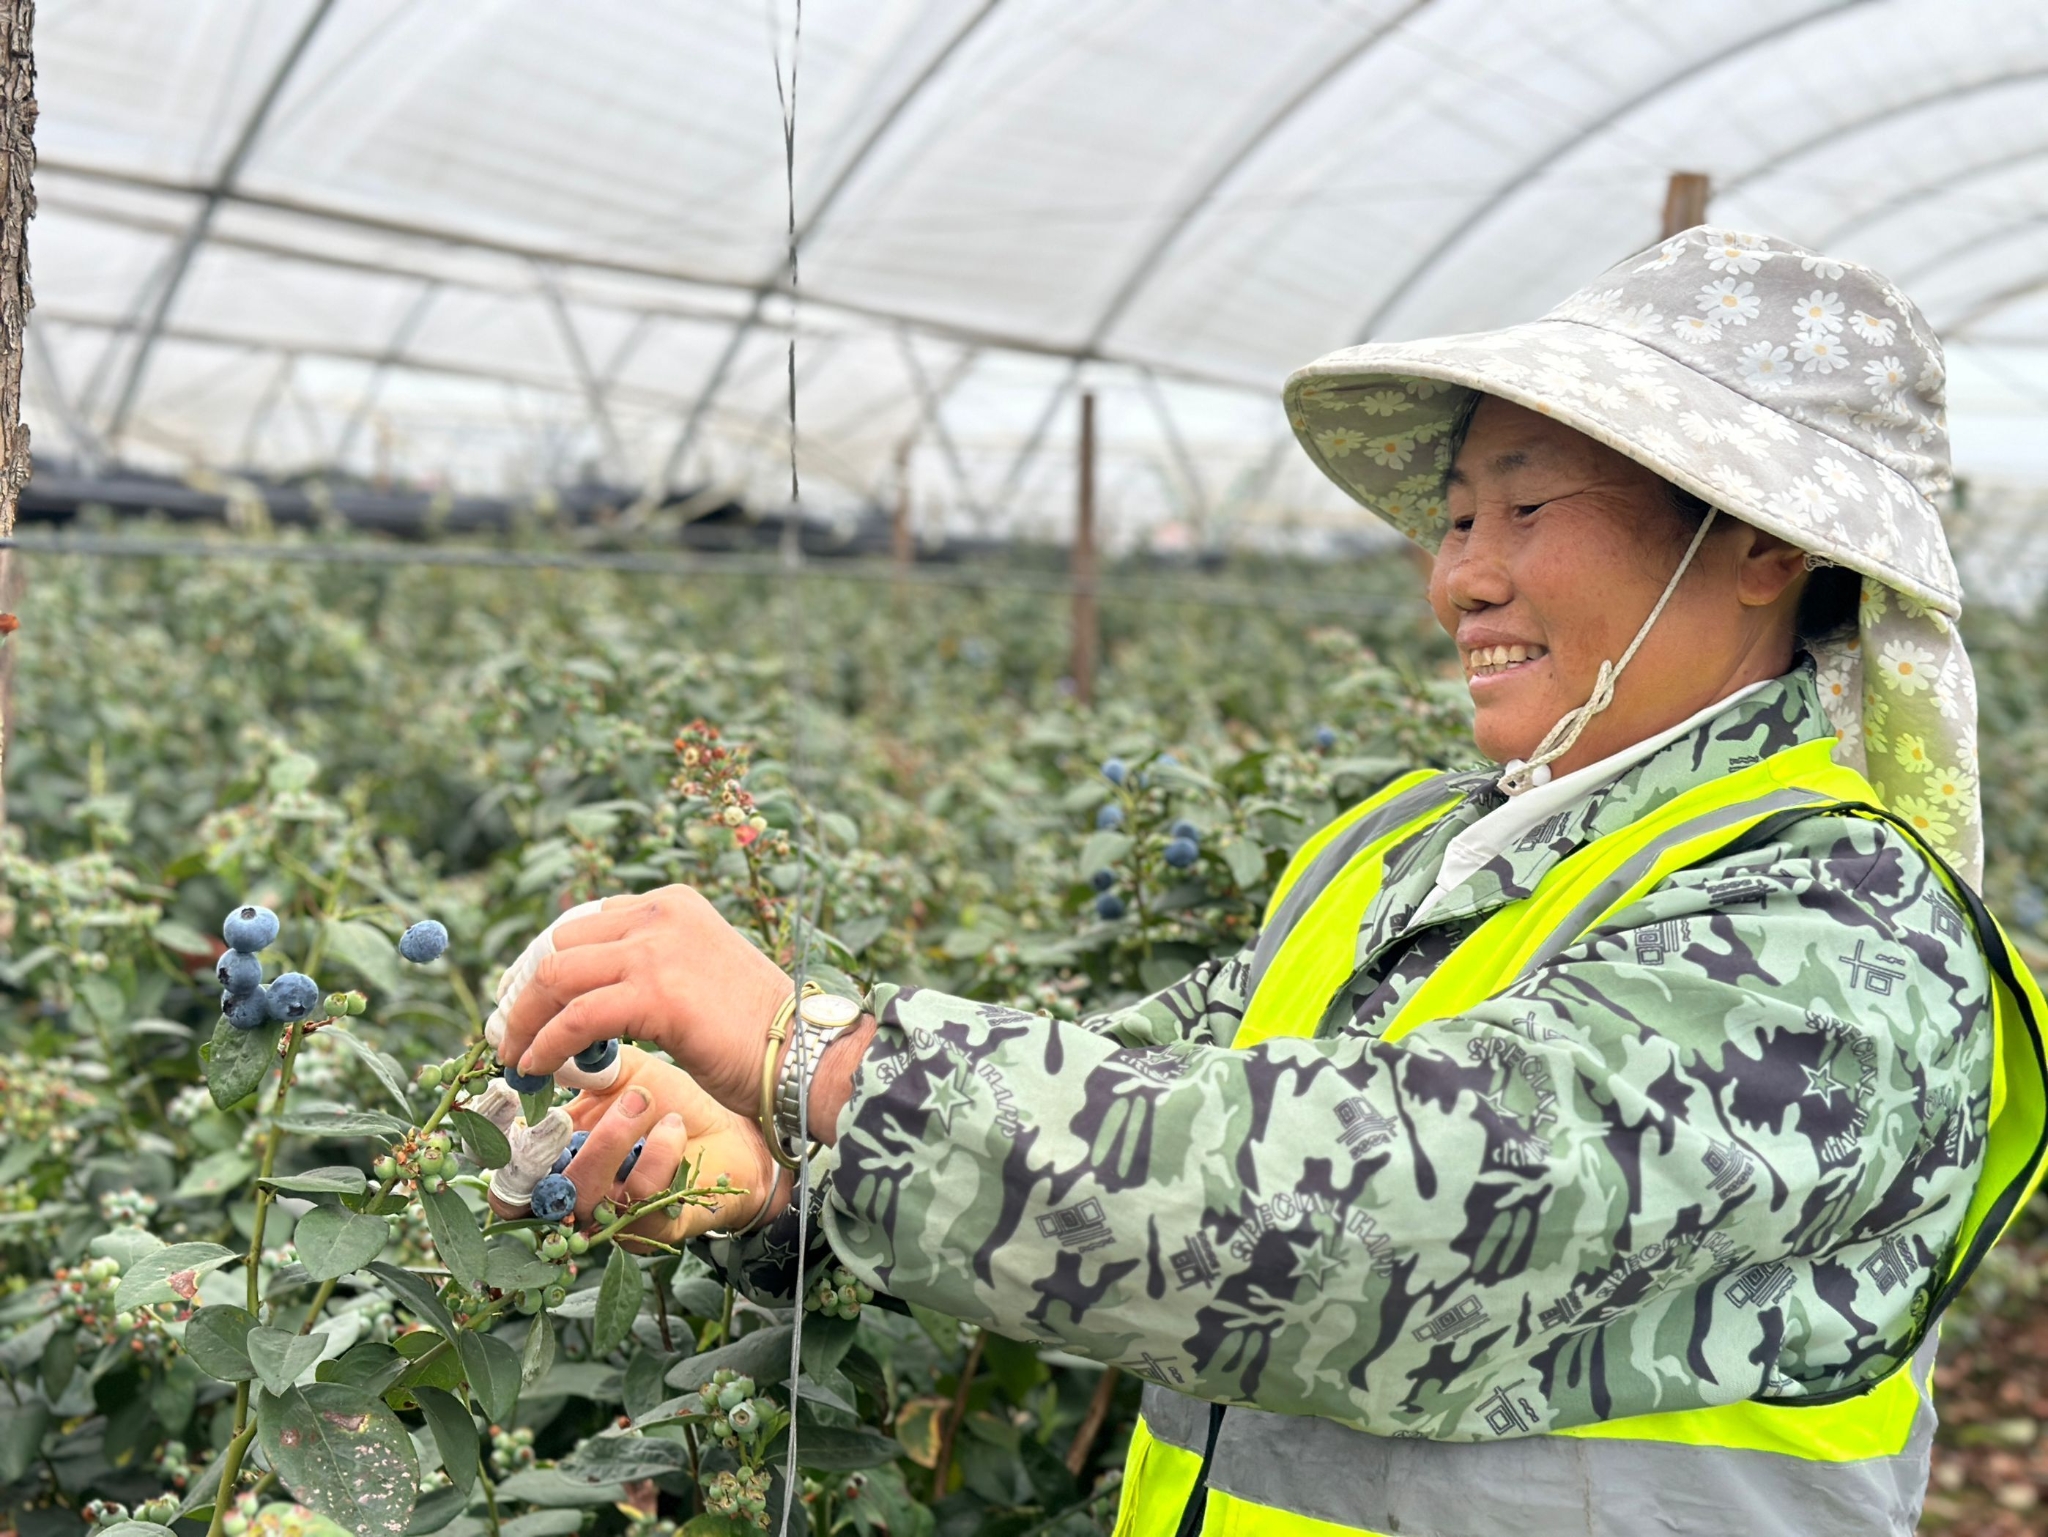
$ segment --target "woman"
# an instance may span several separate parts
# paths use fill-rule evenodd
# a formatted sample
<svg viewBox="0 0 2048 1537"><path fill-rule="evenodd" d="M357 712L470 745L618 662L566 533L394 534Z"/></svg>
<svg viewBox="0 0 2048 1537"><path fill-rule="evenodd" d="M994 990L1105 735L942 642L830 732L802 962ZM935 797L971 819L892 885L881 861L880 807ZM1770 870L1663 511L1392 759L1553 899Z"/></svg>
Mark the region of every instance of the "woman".
<svg viewBox="0 0 2048 1537"><path fill-rule="evenodd" d="M660 1044L687 1075L632 1051L621 1082L575 1107L592 1136L572 1169L587 1205L634 1139L650 1139L627 1193L660 1187L687 1153L754 1192L710 1219L740 1235L713 1246L737 1278L773 1293L797 1240L756 1119L766 1070L790 1091L808 1070L808 1128L768 1118L775 1136L828 1143L812 1239L878 1290L1142 1373L1150 1382L1126 1477L1120 1531L1169 1532L1907 1533L1917 1521L1933 1421L1925 1396L1935 1319L2039 1174L2044 1084L2034 989L1979 901L1973 695L1936 503L1947 483L1939 349L1914 307L1878 274L1773 240L1697 228L1623 263L1541 321L1492 334L1350 349L1301 370L1287 388L1296 434L1330 477L1435 553L1428 597L1464 660L1488 773L1409 776L1312 837L1290 864L1256 943L1128 1009L1075 1026L909 988L883 987L822 1052L782 1052L791 981L687 888L613 900L552 930L531 985L507 993L492 1027L505 1060L540 1073L619 1033Z"/></svg>

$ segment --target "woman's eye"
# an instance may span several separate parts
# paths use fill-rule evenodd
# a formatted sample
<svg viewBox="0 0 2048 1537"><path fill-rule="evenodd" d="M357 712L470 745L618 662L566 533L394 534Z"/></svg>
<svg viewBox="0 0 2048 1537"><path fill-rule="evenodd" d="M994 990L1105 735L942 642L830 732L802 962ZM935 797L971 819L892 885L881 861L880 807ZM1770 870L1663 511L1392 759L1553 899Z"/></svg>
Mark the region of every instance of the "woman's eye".
<svg viewBox="0 0 2048 1537"><path fill-rule="evenodd" d="M1538 511L1547 504L1543 503L1535 503L1533 504L1517 504L1514 508L1515 515L1519 517L1530 515Z"/></svg>

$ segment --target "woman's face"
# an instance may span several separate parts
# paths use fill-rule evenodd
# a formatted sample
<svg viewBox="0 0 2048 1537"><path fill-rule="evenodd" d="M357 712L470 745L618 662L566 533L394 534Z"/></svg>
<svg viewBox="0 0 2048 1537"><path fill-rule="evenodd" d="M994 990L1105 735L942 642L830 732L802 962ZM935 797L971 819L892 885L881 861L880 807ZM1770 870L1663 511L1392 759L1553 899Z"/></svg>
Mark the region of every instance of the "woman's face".
<svg viewBox="0 0 2048 1537"><path fill-rule="evenodd" d="M1451 473L1448 497L1451 528L1433 564L1429 596L1438 620L1455 639L1475 708L1475 735L1480 749L1497 763L1529 756L1558 719L1590 697L1602 660L1618 660L1672 575L1697 526L1674 510L1665 483L1642 465L1552 419L1493 397L1482 397ZM1777 676L1791 666L1796 601L1803 578L1802 554L1785 542L1723 515L1719 517L1661 617L1617 684L1614 700L1552 769L1560 774L1585 766L1676 723L1746 684Z"/></svg>

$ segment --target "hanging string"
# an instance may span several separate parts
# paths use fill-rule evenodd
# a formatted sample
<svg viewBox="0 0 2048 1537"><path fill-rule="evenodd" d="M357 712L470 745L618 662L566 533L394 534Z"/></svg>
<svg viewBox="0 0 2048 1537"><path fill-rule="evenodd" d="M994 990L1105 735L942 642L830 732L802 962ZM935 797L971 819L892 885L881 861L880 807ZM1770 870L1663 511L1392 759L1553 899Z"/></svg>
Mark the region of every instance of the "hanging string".
<svg viewBox="0 0 2048 1537"><path fill-rule="evenodd" d="M781 122L784 153L787 258L791 311L786 360L790 500L781 540L785 575L795 574L802 565L796 352L799 257L794 178L797 92L802 26L802 0L795 0L786 82L776 0L768 0L767 11L771 56ZM787 579L783 585L789 719L788 774L795 806L791 839L796 871L791 899L792 983L800 999L805 986L810 928L806 915L805 847L801 790L803 782L803 707L805 698L803 612L799 583ZM800 1151L795 1192L798 1225L789 1370L789 1410L782 1508L777 1537L787 1537L800 1479L798 1460L798 1420L811 1196L811 1157ZM808 1096L810 1073L800 1057L798 1064L798 1144L801 1149L809 1131ZM790 1050L803 1053L809 1044L800 1020L792 1032Z"/></svg>
<svg viewBox="0 0 2048 1537"><path fill-rule="evenodd" d="M1602 661L1589 699L1558 719L1529 758L1509 761L1496 786L1511 797L1549 780L1549 764L1571 750L1588 724L1612 703L1616 681L1637 652L1664 611L1714 523L1718 510L1710 506L1666 587L1618 661Z"/></svg>

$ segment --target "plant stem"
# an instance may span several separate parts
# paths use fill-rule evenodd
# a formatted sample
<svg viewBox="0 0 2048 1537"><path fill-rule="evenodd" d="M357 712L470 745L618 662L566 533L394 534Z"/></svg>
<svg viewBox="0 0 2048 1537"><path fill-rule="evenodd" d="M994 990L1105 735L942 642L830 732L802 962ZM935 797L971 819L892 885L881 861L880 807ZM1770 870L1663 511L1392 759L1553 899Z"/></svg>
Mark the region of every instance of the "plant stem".
<svg viewBox="0 0 2048 1537"><path fill-rule="evenodd" d="M1082 1422L1067 1453L1065 1464L1070 1473L1078 1479L1087 1464L1095 1442L1105 1422L1120 1374L1116 1366L1105 1366Z"/></svg>
<svg viewBox="0 0 2048 1537"><path fill-rule="evenodd" d="M299 1025L288 1024L285 1031L283 1061L255 1187L256 1208L249 1251L246 1259L248 1312L255 1314L260 1304L258 1268L271 1193L263 1182L271 1175L284 1135L280 1122L289 1091L295 1059L303 1037ZM239 1414L235 1430L242 1430Z"/></svg>
<svg viewBox="0 0 2048 1537"><path fill-rule="evenodd" d="M489 1524L493 1537L498 1537L501 1532L501 1520L496 1497L495 1485L485 1465L488 1454L480 1454L478 1461L478 1478L485 1496Z"/></svg>
<svg viewBox="0 0 2048 1537"><path fill-rule="evenodd" d="M952 1404L942 1434L934 1469L932 1499L936 1501L943 1498L950 1475L950 1466L957 1428L964 1417L972 1380L982 1355L986 1335L977 1329L974 1341L961 1371Z"/></svg>
<svg viewBox="0 0 2048 1537"><path fill-rule="evenodd" d="M222 1476L215 1493L214 1511L208 1528L207 1537L221 1537L225 1518L235 1499L243 1457L256 1432L256 1425L247 1415L251 1387L245 1382L238 1385L236 1401L236 1432L222 1455Z"/></svg>

